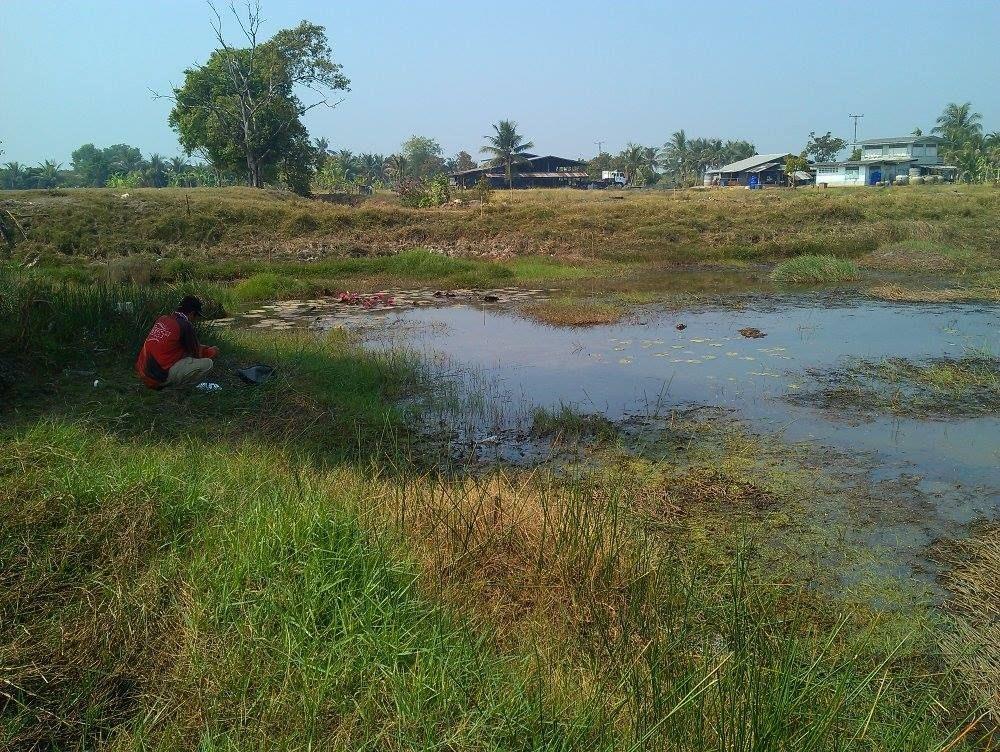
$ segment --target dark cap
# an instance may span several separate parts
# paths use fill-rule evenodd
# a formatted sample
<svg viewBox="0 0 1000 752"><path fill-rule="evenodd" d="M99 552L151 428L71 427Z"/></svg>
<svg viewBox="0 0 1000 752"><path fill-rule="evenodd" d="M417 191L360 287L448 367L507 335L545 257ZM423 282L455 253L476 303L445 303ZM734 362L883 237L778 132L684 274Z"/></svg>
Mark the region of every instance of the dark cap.
<svg viewBox="0 0 1000 752"><path fill-rule="evenodd" d="M176 309L179 312L186 314L195 313L193 314L201 315L202 309L202 302L196 297L191 295L187 295L180 302Z"/></svg>

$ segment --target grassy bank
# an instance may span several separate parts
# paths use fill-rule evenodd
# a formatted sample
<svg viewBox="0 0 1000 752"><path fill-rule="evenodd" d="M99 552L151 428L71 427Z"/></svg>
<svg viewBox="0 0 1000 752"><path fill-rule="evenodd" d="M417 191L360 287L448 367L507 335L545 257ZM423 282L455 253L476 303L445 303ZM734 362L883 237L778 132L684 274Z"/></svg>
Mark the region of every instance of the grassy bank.
<svg viewBox="0 0 1000 752"><path fill-rule="evenodd" d="M113 190L0 192L0 201L19 217L28 235L14 249L18 258L81 267L92 261L107 264L123 257L144 257L153 264L152 273L165 280L245 278L281 261L308 267L332 259L363 259L419 247L494 261L537 256L587 263L662 265L768 263L803 254L825 254L843 258L865 257L871 268L894 268L907 262L909 249L924 257L920 267L956 270L997 264L1000 240L1000 193L988 186L942 186L884 190L712 191L641 192L618 197L603 191L549 190L500 192L484 213L472 205L453 205L439 209L406 209L382 195L344 206L251 189L135 190L125 196ZM330 267L335 276L346 268Z"/></svg>
<svg viewBox="0 0 1000 752"><path fill-rule="evenodd" d="M138 384L129 367L151 318L183 288L67 285L20 275L0 278L0 355L9 376L0 387L0 666L0 746L15 749L673 749L970 750L988 729L944 663L937 636L947 628L918 602L878 611L863 597L825 595L822 558L799 541L798 511L836 485L809 459L734 429L674 424L647 456L619 453L601 422L607 453L562 472L495 470L471 476L427 472L393 403L424 385L421 364L406 352L366 353L342 335L325 338L212 331L221 351L218 393L153 393ZM567 409L534 415L540 433L599 428ZM274 365L280 377L258 389L239 384L231 369L255 361Z"/></svg>

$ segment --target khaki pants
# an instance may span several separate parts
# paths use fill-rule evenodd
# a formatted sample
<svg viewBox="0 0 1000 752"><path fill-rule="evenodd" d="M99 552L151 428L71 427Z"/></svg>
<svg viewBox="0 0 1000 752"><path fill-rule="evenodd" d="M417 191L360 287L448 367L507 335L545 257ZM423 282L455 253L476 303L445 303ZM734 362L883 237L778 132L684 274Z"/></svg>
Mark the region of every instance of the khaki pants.
<svg viewBox="0 0 1000 752"><path fill-rule="evenodd" d="M197 384L210 372L214 364L212 359L206 358L198 358L184 357L171 367L168 372L168 377L164 385L165 387L182 388Z"/></svg>

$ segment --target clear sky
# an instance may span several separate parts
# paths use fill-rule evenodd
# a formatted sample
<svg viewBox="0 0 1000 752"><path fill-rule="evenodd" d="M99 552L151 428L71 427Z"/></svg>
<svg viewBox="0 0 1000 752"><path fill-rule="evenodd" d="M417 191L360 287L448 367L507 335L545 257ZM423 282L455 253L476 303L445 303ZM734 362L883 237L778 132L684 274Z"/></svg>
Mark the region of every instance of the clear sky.
<svg viewBox="0 0 1000 752"><path fill-rule="evenodd" d="M307 19L325 26L336 56L353 85L336 110L314 110L306 118L312 137L325 136L335 148L389 153L412 133L436 137L449 155L463 148L476 155L491 122L511 117L539 151L573 157L594 155L598 138L606 150L617 151L628 141L657 146L682 127L690 137L748 138L763 153L801 149L810 130L851 138L850 112L864 113L859 137L902 135L919 126L928 130L947 101L972 101L989 130L1000 130L1000 55L997 51L1000 1L908 0L743 0L739 2L616 2L612 0L509 0L503 3L393 0L262 0L267 33ZM50 157L68 163L71 150L88 141L101 146L124 142L171 157L180 150L166 122L170 102L152 99L149 89L164 91L182 79L184 66L206 59L214 44L208 7L199 0L0 0L0 137L8 159L33 164Z"/></svg>

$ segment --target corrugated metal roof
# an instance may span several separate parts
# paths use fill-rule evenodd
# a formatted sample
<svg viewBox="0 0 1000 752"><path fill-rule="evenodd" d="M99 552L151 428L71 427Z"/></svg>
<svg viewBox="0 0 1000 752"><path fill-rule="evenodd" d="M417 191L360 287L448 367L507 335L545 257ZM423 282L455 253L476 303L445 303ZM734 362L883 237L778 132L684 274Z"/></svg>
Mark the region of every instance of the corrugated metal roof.
<svg viewBox="0 0 1000 752"><path fill-rule="evenodd" d="M775 167L780 163L777 162L769 162L754 168L747 171L753 173L758 173L763 172Z"/></svg>
<svg viewBox="0 0 1000 752"><path fill-rule="evenodd" d="M933 135L926 135L916 136L910 135L898 137L870 139L859 141L860 145L903 144L914 143L918 141L923 141L932 140L939 143L944 140L941 137Z"/></svg>
<svg viewBox="0 0 1000 752"><path fill-rule="evenodd" d="M518 172L514 173L514 177L529 178L584 178L588 177L588 173L584 171L577 172L567 171L560 171L558 172Z"/></svg>
<svg viewBox="0 0 1000 752"><path fill-rule="evenodd" d="M723 173L748 171L754 168L769 162L782 162L786 157L795 155L788 153L756 155L721 167L707 170L708 173Z"/></svg>

